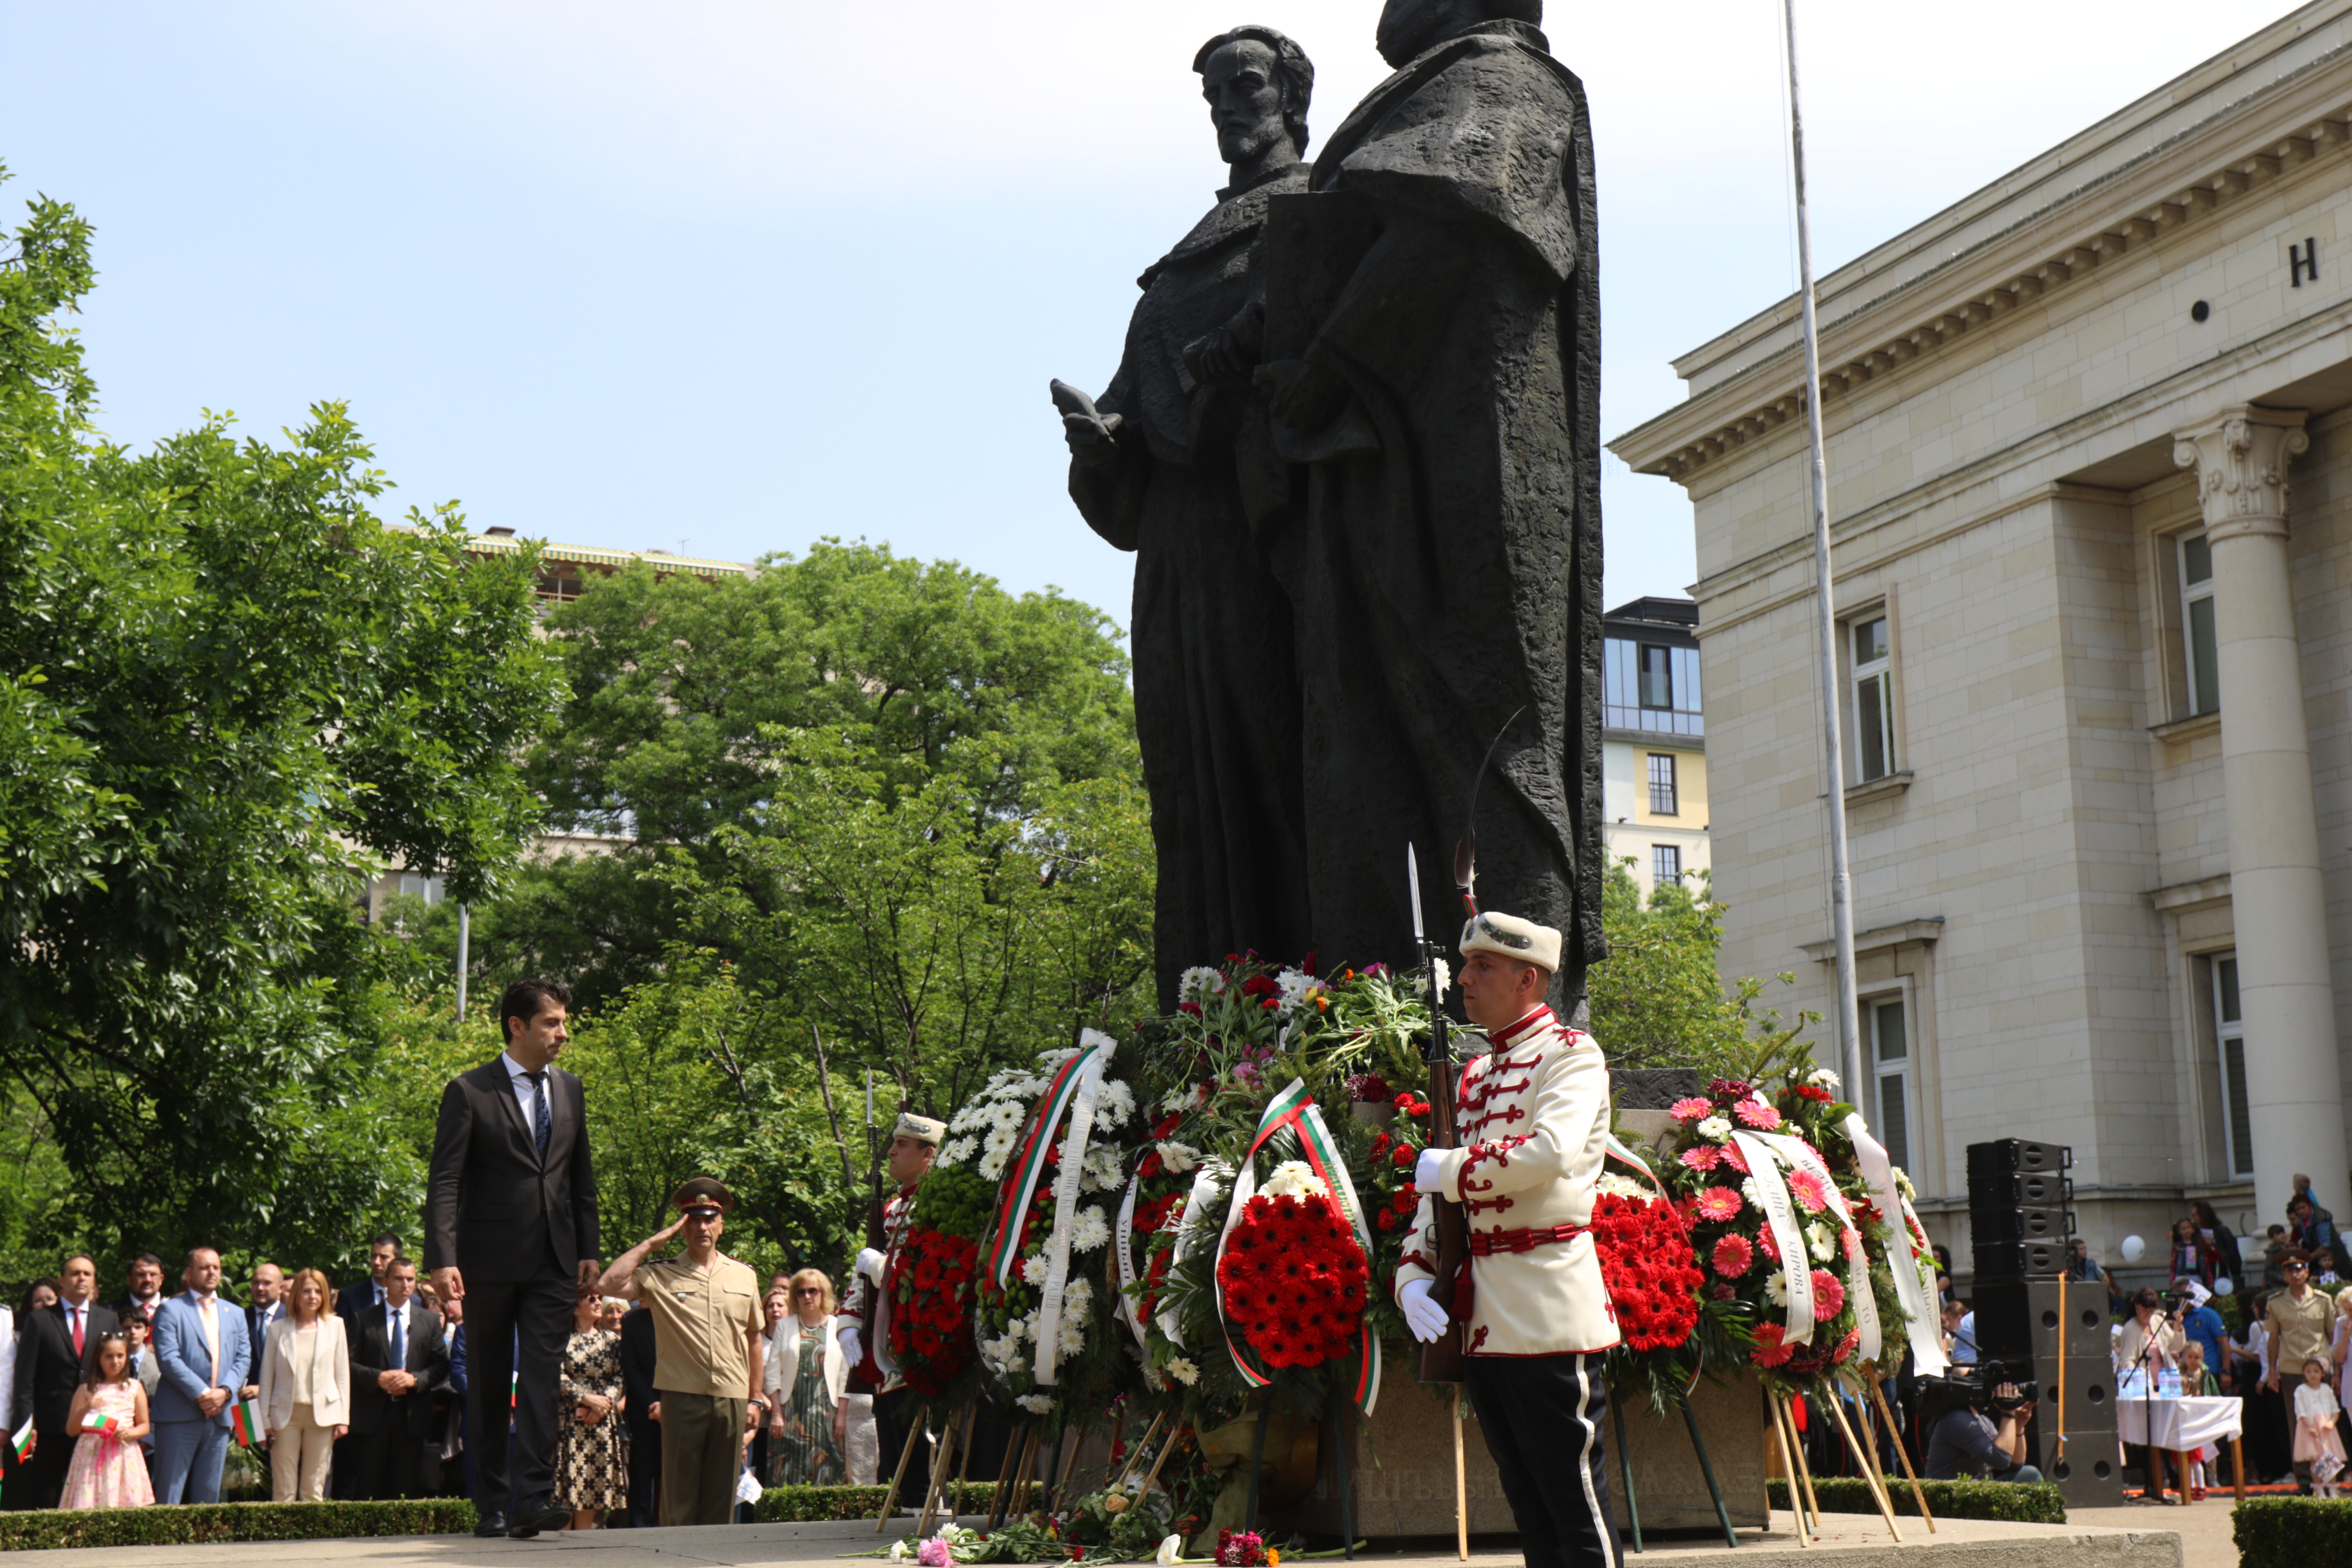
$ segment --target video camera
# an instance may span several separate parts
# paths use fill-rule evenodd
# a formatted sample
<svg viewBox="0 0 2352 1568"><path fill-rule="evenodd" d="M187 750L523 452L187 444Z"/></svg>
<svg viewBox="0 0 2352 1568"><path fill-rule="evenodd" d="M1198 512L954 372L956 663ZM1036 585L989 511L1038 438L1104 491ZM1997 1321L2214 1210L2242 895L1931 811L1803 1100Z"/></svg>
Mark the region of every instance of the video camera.
<svg viewBox="0 0 2352 1568"><path fill-rule="evenodd" d="M1922 1377L1918 1383L1918 1400L1922 1419L1931 1423L1958 1409L1970 1409L1998 1418L2030 1411L2039 1399L2039 1387L2031 1375L2031 1364L1987 1362L1969 1371L1942 1377ZM1995 1391L2005 1384L2012 1384L2020 1391L2014 1400L1999 1398Z"/></svg>

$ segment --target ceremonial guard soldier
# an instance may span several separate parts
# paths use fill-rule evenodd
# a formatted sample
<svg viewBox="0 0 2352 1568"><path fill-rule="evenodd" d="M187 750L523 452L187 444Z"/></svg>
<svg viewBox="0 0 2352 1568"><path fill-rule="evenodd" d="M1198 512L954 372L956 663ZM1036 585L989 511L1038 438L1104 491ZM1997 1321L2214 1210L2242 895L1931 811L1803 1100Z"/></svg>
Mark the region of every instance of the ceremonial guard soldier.
<svg viewBox="0 0 2352 1568"><path fill-rule="evenodd" d="M1595 1040L1560 1023L1544 1001L1561 954L1561 932L1510 915L1481 911L1463 930L1461 984L1466 1017L1486 1031L1493 1049L1464 1068L1458 1100L1459 1147L1424 1150L1417 1163L1415 1240L1396 1273L1396 1299L1417 1338L1435 1341L1457 1315L1465 1323L1465 1380L1532 1568L1619 1563L1602 1460L1602 1353L1620 1341L1590 1226L1610 1122L1609 1071ZM1464 1205L1469 1235L1470 1268L1449 1293L1435 1289L1436 1194Z"/></svg>
<svg viewBox="0 0 2352 1568"><path fill-rule="evenodd" d="M884 1204L882 1247L861 1249L842 1310L846 1321L837 1334L843 1353L860 1378L876 1390L873 1403L882 1474L891 1474L922 1414L888 1354L887 1303L880 1299L880 1288L903 1240L921 1179L928 1173L947 1129L942 1121L902 1111L894 1128L884 1163L898 1192ZM900 1496L922 1496L929 1481L929 1445L928 1438L919 1442L906 1470Z"/></svg>

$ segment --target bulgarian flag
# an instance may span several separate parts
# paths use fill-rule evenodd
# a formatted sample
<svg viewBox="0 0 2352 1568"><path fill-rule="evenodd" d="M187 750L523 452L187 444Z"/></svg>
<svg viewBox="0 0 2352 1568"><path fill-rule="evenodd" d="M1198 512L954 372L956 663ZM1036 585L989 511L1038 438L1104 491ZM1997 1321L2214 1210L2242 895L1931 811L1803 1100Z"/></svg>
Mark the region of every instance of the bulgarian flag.
<svg viewBox="0 0 2352 1568"><path fill-rule="evenodd" d="M32 1445L35 1426L34 1418L28 1415L25 1423L10 1438L14 1458L21 1464Z"/></svg>
<svg viewBox="0 0 2352 1568"><path fill-rule="evenodd" d="M82 1431L106 1436L118 1436L126 1426L118 1415L92 1411L85 1415L81 1426Z"/></svg>
<svg viewBox="0 0 2352 1568"><path fill-rule="evenodd" d="M235 1404L232 1410L232 1428L236 1440L240 1445L249 1448L261 1446L266 1436L258 1404L257 1399L241 1399Z"/></svg>

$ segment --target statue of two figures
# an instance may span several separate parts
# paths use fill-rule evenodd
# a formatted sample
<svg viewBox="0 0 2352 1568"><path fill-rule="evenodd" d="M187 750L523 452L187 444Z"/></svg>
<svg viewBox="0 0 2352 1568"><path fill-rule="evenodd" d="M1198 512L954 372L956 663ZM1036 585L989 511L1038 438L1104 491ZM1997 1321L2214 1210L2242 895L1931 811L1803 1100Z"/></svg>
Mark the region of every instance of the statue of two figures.
<svg viewBox="0 0 2352 1568"><path fill-rule="evenodd" d="M1592 162L1584 93L1539 31L1541 0L1387 0L1376 43L1393 70L1307 162L1313 66L1297 42L1270 28L1244 26L1209 40L1194 60L1230 180L1207 216L1144 275L1118 374L1097 399L1055 382L1071 457L1069 491L1089 526L1137 559L1131 626L1137 709L1159 858L1157 972L1164 1006L1181 968L1249 949L1285 962L1316 952L1323 967L1412 963L1402 848L1410 841L1430 869L1452 865L1483 756L1499 733L1493 774L1475 795L1481 903L1560 928L1568 937L1553 1002L1573 1004L1601 945L1599 342ZM1424 885L1428 930L1450 934L1463 912L1440 875Z"/></svg>

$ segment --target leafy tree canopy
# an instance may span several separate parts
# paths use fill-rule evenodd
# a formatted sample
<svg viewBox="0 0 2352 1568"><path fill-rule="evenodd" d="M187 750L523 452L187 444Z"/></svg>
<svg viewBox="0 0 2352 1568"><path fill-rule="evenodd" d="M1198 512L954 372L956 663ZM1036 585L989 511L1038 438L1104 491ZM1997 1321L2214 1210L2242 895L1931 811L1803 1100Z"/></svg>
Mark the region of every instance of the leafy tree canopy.
<svg viewBox="0 0 2352 1568"><path fill-rule="evenodd" d="M135 454L91 428L95 385L66 320L94 283L89 228L68 205L39 198L0 260L0 1075L47 1127L73 1175L81 1213L141 1216L150 1236L327 1237L382 1198L385 1176L372 1138L346 1122L394 953L353 917L362 880L388 860L445 873L460 898L492 894L541 815L516 754L561 695L559 667L533 634L530 560L468 564L462 520L448 507L388 527L371 509L388 485L342 405L322 403L282 447L233 437L223 416Z"/></svg>

